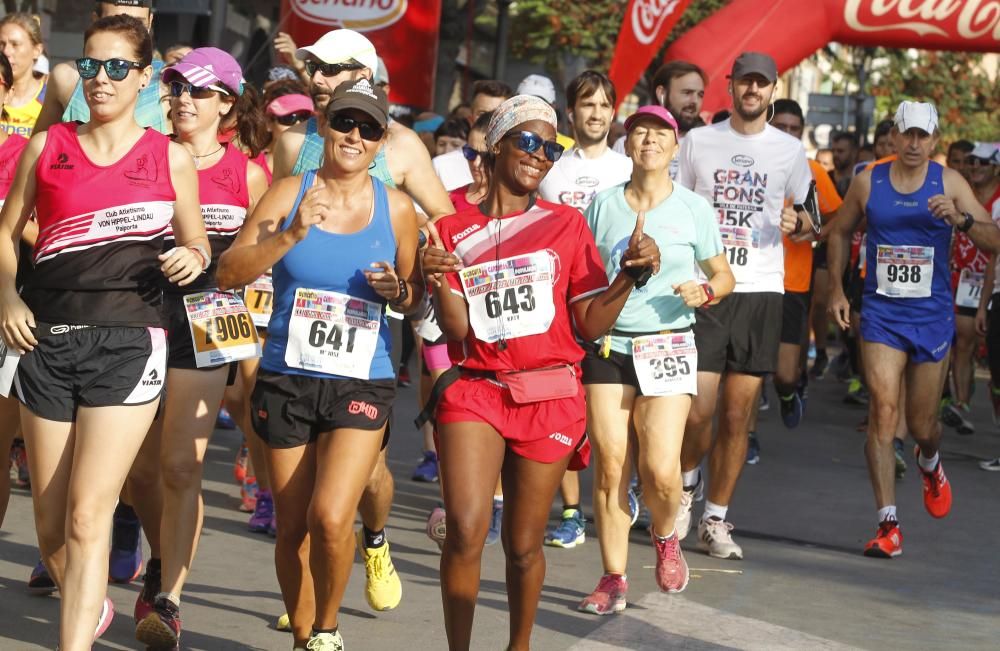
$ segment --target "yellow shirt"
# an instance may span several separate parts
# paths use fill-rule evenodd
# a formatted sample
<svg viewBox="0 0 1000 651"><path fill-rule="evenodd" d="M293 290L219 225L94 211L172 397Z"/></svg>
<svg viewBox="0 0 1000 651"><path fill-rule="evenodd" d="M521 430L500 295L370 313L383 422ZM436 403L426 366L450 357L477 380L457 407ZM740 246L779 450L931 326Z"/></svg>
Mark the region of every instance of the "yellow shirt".
<svg viewBox="0 0 1000 651"><path fill-rule="evenodd" d="M9 134L15 134L26 138L30 138L35 124L41 111L46 89L46 84L42 83L36 96L21 106L17 107L7 105L3 107L3 111L0 117L0 127Z"/></svg>
<svg viewBox="0 0 1000 651"><path fill-rule="evenodd" d="M564 147L565 150L569 150L575 143L574 139L566 135L557 132L556 142Z"/></svg>

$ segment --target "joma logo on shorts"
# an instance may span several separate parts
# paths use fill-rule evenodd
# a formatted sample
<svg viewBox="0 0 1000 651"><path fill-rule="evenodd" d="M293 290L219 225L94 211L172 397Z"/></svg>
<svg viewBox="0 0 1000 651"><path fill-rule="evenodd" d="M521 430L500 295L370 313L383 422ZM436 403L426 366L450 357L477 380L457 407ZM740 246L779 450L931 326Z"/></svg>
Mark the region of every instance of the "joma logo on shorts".
<svg viewBox="0 0 1000 651"><path fill-rule="evenodd" d="M557 432L550 434L549 438L558 442L568 447L573 445L572 438L565 435Z"/></svg>
<svg viewBox="0 0 1000 651"><path fill-rule="evenodd" d="M363 414L371 420L375 420L378 416L378 408L375 406L363 401L352 400L348 406L348 414Z"/></svg>

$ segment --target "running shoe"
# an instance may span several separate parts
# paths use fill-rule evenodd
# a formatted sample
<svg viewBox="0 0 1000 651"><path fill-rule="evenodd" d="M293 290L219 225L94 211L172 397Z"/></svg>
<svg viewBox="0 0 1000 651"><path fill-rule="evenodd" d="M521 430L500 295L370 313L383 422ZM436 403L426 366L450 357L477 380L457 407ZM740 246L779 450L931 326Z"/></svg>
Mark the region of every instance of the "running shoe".
<svg viewBox="0 0 1000 651"><path fill-rule="evenodd" d="M292 630L288 613L283 613L278 619L275 626L276 630L284 632L289 632Z"/></svg>
<svg viewBox="0 0 1000 651"><path fill-rule="evenodd" d="M404 365L399 368L397 379L397 386L402 388L406 388L411 386L411 378L410 373L408 367Z"/></svg>
<svg viewBox="0 0 1000 651"><path fill-rule="evenodd" d="M658 587L661 591L671 593L678 593L684 590L689 580L689 571L680 546L680 542L676 535L672 535L665 541L659 541L650 529L650 534L656 554L656 564L654 576Z"/></svg>
<svg viewBox="0 0 1000 651"><path fill-rule="evenodd" d="M306 651L344 651L344 641L339 631L332 633L313 633L305 647Z"/></svg>
<svg viewBox="0 0 1000 651"><path fill-rule="evenodd" d="M750 465L755 465L759 463L760 459L760 447L759 440L754 431L749 433L748 446L746 456L746 463Z"/></svg>
<svg viewBox="0 0 1000 651"><path fill-rule="evenodd" d="M601 578L595 590L579 604L578 610L598 615L609 615L619 613L626 609L626 597L628 586L627 580L623 575L615 574L605 574Z"/></svg>
<svg viewBox="0 0 1000 651"><path fill-rule="evenodd" d="M975 433L975 425L967 418L971 411L968 405L954 402L950 402L941 409L941 419L944 424L956 430L959 435L970 435Z"/></svg>
<svg viewBox="0 0 1000 651"><path fill-rule="evenodd" d="M847 392L843 399L844 403L866 406L869 401L869 392L858 377L852 377L849 382Z"/></svg>
<svg viewBox="0 0 1000 651"><path fill-rule="evenodd" d="M432 451L425 451L422 460L415 469L412 476L412 481L427 482L434 482L438 481L438 458L436 452Z"/></svg>
<svg viewBox="0 0 1000 651"><path fill-rule="evenodd" d="M218 413L215 427L216 429L231 430L237 429L237 425L231 415L225 407L221 405Z"/></svg>
<svg viewBox="0 0 1000 651"><path fill-rule="evenodd" d="M579 509L567 509L563 511L560 524L548 531L544 541L546 545L567 549L571 549L585 542L585 526L583 516Z"/></svg>
<svg viewBox="0 0 1000 651"><path fill-rule="evenodd" d="M492 545L498 542L501 537L503 509L503 500L494 499L492 508L490 524L485 543L487 545Z"/></svg>
<svg viewBox="0 0 1000 651"><path fill-rule="evenodd" d="M401 582L397 574L390 556L388 540L381 547L369 549L365 547L362 529L356 532L357 547L365 564L366 580L366 597L371 609L378 611L390 610L398 606L401 600L402 592Z"/></svg>
<svg viewBox="0 0 1000 651"><path fill-rule="evenodd" d="M258 487L255 477L249 476L245 478L241 487L240 494L240 498L241 502L239 508L240 512L253 513L256 508L256 502Z"/></svg>
<svg viewBox="0 0 1000 651"><path fill-rule="evenodd" d="M995 472L1000 470L1000 457L992 459L979 462L979 465L982 470Z"/></svg>
<svg viewBox="0 0 1000 651"><path fill-rule="evenodd" d="M437 544L439 550L443 550L443 547L446 535L446 514L445 509L439 506L434 508L430 514L426 524L426 532L429 538Z"/></svg>
<svg viewBox="0 0 1000 651"><path fill-rule="evenodd" d="M942 518L948 515L952 504L952 494L951 487L944 473L942 464L940 460L932 472L927 472L919 467L923 486L923 497L925 508L929 514L936 518ZM915 455L919 455L919 446L915 450Z"/></svg>
<svg viewBox="0 0 1000 651"><path fill-rule="evenodd" d="M759 412L768 411L770 407L769 399L768 398L766 389L761 392L761 396L759 401L758 410Z"/></svg>
<svg viewBox="0 0 1000 651"><path fill-rule="evenodd" d="M113 583L126 584L135 580L142 573L143 559L141 540L141 526L135 511L127 505L120 503L115 512L113 519L112 541L109 559L109 578Z"/></svg>
<svg viewBox="0 0 1000 651"><path fill-rule="evenodd" d="M261 489L257 493L254 511L248 522L248 530L253 533L268 533L274 517L274 506L271 491L266 489Z"/></svg>
<svg viewBox="0 0 1000 651"><path fill-rule="evenodd" d="M807 409L809 393L808 388L808 377L805 371L803 371L800 381L796 389L796 392L802 405L803 416L804 418L804 413Z"/></svg>
<svg viewBox="0 0 1000 651"><path fill-rule="evenodd" d="M700 520L698 527L699 548L707 552L710 556L722 559L740 560L744 557L741 547L732 540L731 531L735 528L732 524L714 517Z"/></svg>
<svg viewBox="0 0 1000 651"><path fill-rule="evenodd" d="M630 527L635 525L639 517L640 511L640 505L638 497L633 488L631 486L627 492L627 498L630 515Z"/></svg>
<svg viewBox="0 0 1000 651"><path fill-rule="evenodd" d="M683 486L678 512L675 522L675 530L679 540L684 540L690 531L693 505L695 501L700 501L703 497L704 484L703 480L700 476L698 483L694 486Z"/></svg>
<svg viewBox="0 0 1000 651"><path fill-rule="evenodd" d="M803 416L804 410L801 398L797 392L793 391L790 395L786 396L779 395L779 402L781 417L786 428L792 429L797 427L801 422Z"/></svg>
<svg viewBox="0 0 1000 651"><path fill-rule="evenodd" d="M904 445L903 441L894 437L893 442L895 462L895 478L899 480L904 478L907 469L907 465L904 456Z"/></svg>
<svg viewBox="0 0 1000 651"><path fill-rule="evenodd" d="M111 625L115 612L114 606L112 601L110 598L106 597L103 604L94 636L95 641L103 635Z"/></svg>
<svg viewBox="0 0 1000 651"><path fill-rule="evenodd" d="M817 352L814 362L809 370L809 374L812 379L821 380L825 377L829 364L829 360L826 353L817 351Z"/></svg>
<svg viewBox="0 0 1000 651"><path fill-rule="evenodd" d="M55 584L43 562L40 559L32 571L27 584L27 591L31 594L39 596L46 596L55 593L57 589Z"/></svg>
<svg viewBox="0 0 1000 651"><path fill-rule="evenodd" d="M12 445L10 452L11 463L15 472L14 477L14 483L16 487L24 489L30 487L30 473L28 467L25 444L22 439L15 439Z"/></svg>
<svg viewBox="0 0 1000 651"><path fill-rule="evenodd" d="M898 556L902 553L902 537L898 522L895 519L883 521L879 526L876 536L866 544L864 551L865 556L877 558L892 558Z"/></svg>
<svg viewBox="0 0 1000 651"><path fill-rule="evenodd" d="M995 387L990 381L989 388L989 394L991 402L993 422L995 426L1000 426L1000 388Z"/></svg>
<svg viewBox="0 0 1000 651"><path fill-rule="evenodd" d="M152 611L137 624L135 636L138 641L156 650L165 649L169 650L177 648L181 631L181 621L179 613L179 607L165 597L160 597L155 600Z"/></svg>
<svg viewBox="0 0 1000 651"><path fill-rule="evenodd" d="M134 608L134 620L137 624L147 617L153 610L156 597L161 592L161 564L160 559L150 558L147 564L143 587L138 596Z"/></svg>
<svg viewBox="0 0 1000 651"><path fill-rule="evenodd" d="M246 477L247 468L249 457L249 451L244 440L244 442L239 449L233 467L233 474L235 482L239 485L242 485Z"/></svg>

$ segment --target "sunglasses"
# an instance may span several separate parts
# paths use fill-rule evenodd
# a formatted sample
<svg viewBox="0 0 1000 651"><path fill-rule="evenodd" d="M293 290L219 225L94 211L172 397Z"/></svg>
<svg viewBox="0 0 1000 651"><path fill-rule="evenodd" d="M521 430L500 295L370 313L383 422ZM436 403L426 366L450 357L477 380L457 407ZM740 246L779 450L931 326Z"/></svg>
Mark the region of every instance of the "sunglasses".
<svg viewBox="0 0 1000 651"><path fill-rule="evenodd" d="M103 67L109 79L113 81L120 81L124 80L132 69L142 69L147 67L140 63L123 59L117 58L106 60L101 60L89 57L76 59L76 65L81 78L86 80L93 79L97 76L101 67Z"/></svg>
<svg viewBox="0 0 1000 651"><path fill-rule="evenodd" d="M468 144L464 144L461 148L463 155L467 161L471 162L476 160L476 158L485 155L486 152L484 152L477 150Z"/></svg>
<svg viewBox="0 0 1000 651"><path fill-rule="evenodd" d="M966 158L965 164L972 167L979 166L987 167L993 164L990 159L985 159L971 156Z"/></svg>
<svg viewBox="0 0 1000 651"><path fill-rule="evenodd" d="M357 127L361 138L368 141L378 141L384 136L385 129L376 123L360 121L343 114L334 114L330 120L330 127L337 132L345 134L349 134Z"/></svg>
<svg viewBox="0 0 1000 651"><path fill-rule="evenodd" d="M272 116L277 123L286 126L291 126L307 120L312 117L312 113L306 112L298 112L282 116Z"/></svg>
<svg viewBox="0 0 1000 651"><path fill-rule="evenodd" d="M558 161L564 151L564 147L556 142L543 140L541 136L532 132L522 131L521 132L508 134L505 138L517 138L516 147L522 151L529 154L533 153L542 148L547 159L552 162Z"/></svg>
<svg viewBox="0 0 1000 651"><path fill-rule="evenodd" d="M224 95L230 94L223 89L213 85L201 87L186 82L176 81L171 81L169 90L172 97L176 98L180 98L185 92L189 94L192 99L207 99L218 93Z"/></svg>
<svg viewBox="0 0 1000 651"><path fill-rule="evenodd" d="M363 66L352 64L336 63L330 64L307 59L304 64L309 78L313 77L318 69L325 77L330 77L338 75L343 72L347 71L360 70Z"/></svg>

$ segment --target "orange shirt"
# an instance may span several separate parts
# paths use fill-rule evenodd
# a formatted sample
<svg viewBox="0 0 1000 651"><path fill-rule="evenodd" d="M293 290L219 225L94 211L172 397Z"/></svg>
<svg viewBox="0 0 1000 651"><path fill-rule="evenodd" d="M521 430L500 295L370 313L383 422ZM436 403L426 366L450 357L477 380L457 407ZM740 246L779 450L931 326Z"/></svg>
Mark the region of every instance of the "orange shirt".
<svg viewBox="0 0 1000 651"><path fill-rule="evenodd" d="M784 278L784 287L786 291L800 293L809 292L811 285L813 254L813 242L804 242L796 243L783 236L785 273ZM816 185L818 203L820 213L825 217L832 215L842 204L842 200L837 192L832 180L820 164L812 159L808 160Z"/></svg>

